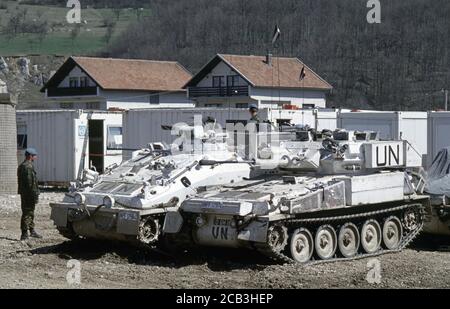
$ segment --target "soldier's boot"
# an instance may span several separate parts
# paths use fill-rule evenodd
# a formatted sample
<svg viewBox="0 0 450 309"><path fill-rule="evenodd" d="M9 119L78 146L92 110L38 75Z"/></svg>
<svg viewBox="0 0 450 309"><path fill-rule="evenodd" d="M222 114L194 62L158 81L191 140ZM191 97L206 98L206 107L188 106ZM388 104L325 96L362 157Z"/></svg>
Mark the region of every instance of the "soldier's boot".
<svg viewBox="0 0 450 309"><path fill-rule="evenodd" d="M28 239L29 238L28 233L28 231L22 231L21 237L20 240L23 241Z"/></svg>
<svg viewBox="0 0 450 309"><path fill-rule="evenodd" d="M39 234L33 229L31 230L30 231L30 236L34 238L42 239L43 237Z"/></svg>

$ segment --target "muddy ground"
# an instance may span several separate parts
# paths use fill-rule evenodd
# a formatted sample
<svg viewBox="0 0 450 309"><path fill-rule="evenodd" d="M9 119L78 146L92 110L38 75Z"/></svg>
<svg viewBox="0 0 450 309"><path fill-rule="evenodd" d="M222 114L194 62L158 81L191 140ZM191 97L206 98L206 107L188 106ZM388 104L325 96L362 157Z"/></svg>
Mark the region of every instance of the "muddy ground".
<svg viewBox="0 0 450 309"><path fill-rule="evenodd" d="M50 211L49 202L63 198L61 193L43 193L36 212L36 227L44 236L44 240L19 241L20 202L17 196L0 196L0 288L243 288L443 288L450 288L450 252L442 248L438 250L431 240L423 237L414 243L409 249L397 254L391 254L379 257L381 269L381 283L372 285L366 280L369 260L365 259L356 261L332 263L311 266L289 265L274 265L254 252L241 250L233 251L209 250L176 259L157 253L149 253L124 245L90 241L78 242L69 242L57 233L49 218ZM76 286L68 284L66 277L68 271L67 262L73 258L81 263L81 284Z"/></svg>

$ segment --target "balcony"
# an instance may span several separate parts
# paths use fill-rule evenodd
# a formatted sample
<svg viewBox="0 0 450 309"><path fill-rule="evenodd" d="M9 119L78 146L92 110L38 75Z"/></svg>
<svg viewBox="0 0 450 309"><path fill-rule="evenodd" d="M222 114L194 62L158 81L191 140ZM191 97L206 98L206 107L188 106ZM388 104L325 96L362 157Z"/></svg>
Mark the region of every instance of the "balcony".
<svg viewBox="0 0 450 309"><path fill-rule="evenodd" d="M222 97L245 96L249 96L249 91L248 86L235 86L231 87L188 87L189 93L189 98L204 97Z"/></svg>
<svg viewBox="0 0 450 309"><path fill-rule="evenodd" d="M97 94L97 87L81 87L77 88L48 88L47 91L47 96L50 97L60 97L81 96L96 96Z"/></svg>

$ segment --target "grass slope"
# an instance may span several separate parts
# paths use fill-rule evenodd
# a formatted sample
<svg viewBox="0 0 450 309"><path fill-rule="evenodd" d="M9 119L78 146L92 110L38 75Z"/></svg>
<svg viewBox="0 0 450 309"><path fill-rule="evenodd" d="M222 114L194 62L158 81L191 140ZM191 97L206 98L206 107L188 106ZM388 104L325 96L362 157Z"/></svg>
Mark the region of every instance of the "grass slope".
<svg viewBox="0 0 450 309"><path fill-rule="evenodd" d="M117 22L110 43L124 31L131 22L138 19L136 11L132 9L122 9L119 19L117 19L112 9L82 9L81 14L82 21L79 34L73 41L71 37L71 31L75 26L67 23L66 18L69 8L49 6L31 5L17 4L17 1L0 1L0 56L8 56L38 54L46 55L50 54L67 55L91 55L107 47L108 44L105 39L107 29L104 25L105 17ZM51 26L51 30L44 39L40 42L37 34L19 34L13 38L8 38L5 28L11 16L16 11L14 10L27 9L27 18L31 20L46 19ZM149 14L149 10L145 10L141 16L145 16Z"/></svg>

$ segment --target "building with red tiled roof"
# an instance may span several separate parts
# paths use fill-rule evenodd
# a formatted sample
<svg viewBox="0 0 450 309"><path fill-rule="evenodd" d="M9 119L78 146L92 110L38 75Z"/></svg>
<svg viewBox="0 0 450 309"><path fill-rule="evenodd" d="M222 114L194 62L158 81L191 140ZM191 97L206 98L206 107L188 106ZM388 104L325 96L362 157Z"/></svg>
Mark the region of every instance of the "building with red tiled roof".
<svg viewBox="0 0 450 309"><path fill-rule="evenodd" d="M284 105L294 105L301 108L312 107L326 107L326 94L330 92L333 87L305 64L297 58L275 57L270 55L264 56L251 56L218 54L203 67L184 87L188 90L189 98L196 101L197 106L216 107L246 107L250 104L257 104L261 107L280 107Z"/></svg>
<svg viewBox="0 0 450 309"><path fill-rule="evenodd" d="M187 98L186 91L183 87L192 77L191 73L177 62L104 58L78 57L70 57L49 80L41 90L46 96L47 100L62 108L93 109L105 110L113 108L127 109L134 108L173 107L193 107L193 103Z"/></svg>

